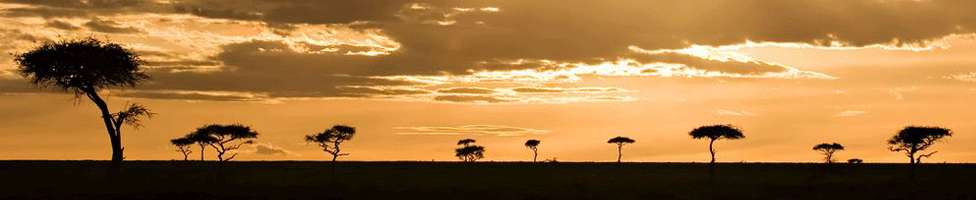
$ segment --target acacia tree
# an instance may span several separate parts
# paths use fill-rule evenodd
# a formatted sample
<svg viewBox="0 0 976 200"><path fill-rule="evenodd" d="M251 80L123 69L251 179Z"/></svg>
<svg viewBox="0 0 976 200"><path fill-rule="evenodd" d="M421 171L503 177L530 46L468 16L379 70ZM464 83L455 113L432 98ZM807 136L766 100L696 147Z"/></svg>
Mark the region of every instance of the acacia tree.
<svg viewBox="0 0 976 200"><path fill-rule="evenodd" d="M345 156L349 153L341 153L340 145L344 142L352 139L356 131L354 127L343 125L336 125L331 128L315 134L305 135L305 141L309 142L313 142L319 145L322 149L324 151L332 156L332 161L334 164L339 156Z"/></svg>
<svg viewBox="0 0 976 200"><path fill-rule="evenodd" d="M714 164L716 160L715 157L715 151L713 147L715 141L721 139L741 139L745 137L740 129L732 125L712 125L706 126L699 127L691 131L689 134L694 139L699 139L706 138L710 139L708 148L711 155L711 159L710 163Z"/></svg>
<svg viewBox="0 0 976 200"><path fill-rule="evenodd" d="M195 143L192 139L185 137L179 137L181 138L176 138L169 141L175 146L177 150L176 151L181 153L184 157L184 161L188 161L188 157L192 152L190 146L194 144Z"/></svg>
<svg viewBox="0 0 976 200"><path fill-rule="evenodd" d="M532 150L533 154L533 162L536 162L538 153L537 154L538 146L541 142L540 140L534 139L530 139L525 142L525 146L531 150Z"/></svg>
<svg viewBox="0 0 976 200"><path fill-rule="evenodd" d="M203 161L205 160L205 153L206 147L214 143L218 142L218 139L206 131L201 131L199 127L197 130L188 134L184 137L197 144L200 148L200 160Z"/></svg>
<svg viewBox="0 0 976 200"><path fill-rule="evenodd" d="M820 143L822 144L815 145L812 149L821 153L825 156L824 161L829 164L834 162L833 155L836 151L844 150L844 146L838 143Z"/></svg>
<svg viewBox="0 0 976 200"><path fill-rule="evenodd" d="M140 68L143 62L138 55L118 44L102 41L92 38L76 40L65 40L45 43L34 49L24 53L15 55L14 60L18 67L18 72L34 84L43 87L56 87L65 91L73 92L76 98L84 96L90 99L98 108L111 143L112 155L112 165L118 167L124 158L123 151L121 125L126 124L138 123L140 117L152 115L142 106L134 106L138 112L130 112L132 108L118 113L112 113L104 99L99 95L99 91L114 87L134 87L149 77Z"/></svg>
<svg viewBox="0 0 976 200"><path fill-rule="evenodd" d="M484 158L485 148L482 146L474 145L475 141L474 139L461 139L457 144L461 146L455 150L455 156L465 162L475 162L476 160Z"/></svg>
<svg viewBox="0 0 976 200"><path fill-rule="evenodd" d="M258 133L250 128L250 127L239 124L224 125L212 124L197 129L192 135L197 136L194 138L205 139L197 142L204 142L214 148L217 153L217 160L223 162L231 160L237 156L236 150L240 149L244 145L255 143L250 139L257 139ZM225 159L224 154L234 153L227 157Z"/></svg>
<svg viewBox="0 0 976 200"><path fill-rule="evenodd" d="M920 154L921 152L926 150L940 140L946 137L951 137L952 133L950 129L940 127L908 126L900 131L891 138L888 141L890 151L897 152L901 151L904 152L913 166L921 161L921 157L928 157L935 153L934 152L927 154Z"/></svg>
<svg viewBox="0 0 976 200"><path fill-rule="evenodd" d="M620 163L622 158L622 148L625 144L629 144L637 142L636 141L632 139L627 137L618 136L608 140L607 143L615 144L617 145L618 153L617 162Z"/></svg>

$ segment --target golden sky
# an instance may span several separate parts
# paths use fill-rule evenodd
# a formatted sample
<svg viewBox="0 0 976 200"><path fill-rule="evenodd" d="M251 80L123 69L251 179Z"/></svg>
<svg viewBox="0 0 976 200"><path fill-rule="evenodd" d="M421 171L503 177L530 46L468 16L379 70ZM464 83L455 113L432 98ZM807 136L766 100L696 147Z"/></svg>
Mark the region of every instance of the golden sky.
<svg viewBox="0 0 976 200"><path fill-rule="evenodd" d="M944 126L957 134L936 146L931 162L976 162L975 112L971 109L976 90L976 0L831 0L785 1L751 0L621 1L503 0L498 1L422 0L355 1L263 0L220 1L214 0L0 0L0 86L0 159L109 159L110 149L97 110L89 101L53 90L33 87L16 73L11 55L48 41L89 36L120 43L142 55L152 80L136 88L104 90L114 110L129 102L140 102L159 114L140 129L123 129L127 160L181 159L167 141L208 123L245 123L261 133L257 144L242 150L241 160L325 160L327 155L301 137L341 123L358 127L358 135L343 148L351 154L345 160L452 160L456 140L470 137L487 147L486 160L530 160L531 152L522 145L526 139L541 139L540 158L568 161L614 161L616 149L605 140L620 135L638 140L624 149L625 161L708 161L707 141L692 140L687 133L700 125L732 123L745 130L745 140L717 142L718 161L819 161L820 156L810 148L817 143L838 142L848 147L837 158L861 158L869 162L903 162L902 154L887 151L884 141L906 125Z"/></svg>

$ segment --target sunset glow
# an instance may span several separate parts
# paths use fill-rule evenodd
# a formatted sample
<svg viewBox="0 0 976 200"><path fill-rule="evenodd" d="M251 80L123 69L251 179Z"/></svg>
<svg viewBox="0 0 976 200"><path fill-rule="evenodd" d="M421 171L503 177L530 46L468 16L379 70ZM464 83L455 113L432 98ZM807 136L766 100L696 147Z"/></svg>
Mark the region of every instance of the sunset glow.
<svg viewBox="0 0 976 200"><path fill-rule="evenodd" d="M137 87L102 91L113 110L137 101L159 114L136 129L128 129L124 141L127 160L160 160L183 159L168 142L208 123L244 123L262 134L255 144L242 149L238 160L324 160L321 150L301 138L340 123L358 128L356 138L347 142L348 160L457 160L452 151L458 138L476 138L487 150L485 160L518 161L533 156L522 143L528 139L540 139L539 160L557 158L561 161L616 161L616 147L606 143L606 139L623 135L638 141L627 146L630 161L663 162L702 162L708 157L704 142L687 137L690 130L703 125L736 124L748 138L720 143L724 162L819 162L821 157L809 147L822 142L839 142L848 148L835 157L858 158L873 162L902 162L903 155L886 150L885 140L907 125L945 126L956 132L928 162L976 162L976 109L976 18L972 17L976 2L963 0L889 1L870 0L828 1L706 0L654 2L633 0L613 1L504 0L500 1L283 1L138 0L109 4L104 1L50 1L0 0L0 122L0 159L109 159L102 125L90 101L60 90L34 86L17 72L14 56L47 42L90 37L118 43L140 55L150 79Z"/></svg>

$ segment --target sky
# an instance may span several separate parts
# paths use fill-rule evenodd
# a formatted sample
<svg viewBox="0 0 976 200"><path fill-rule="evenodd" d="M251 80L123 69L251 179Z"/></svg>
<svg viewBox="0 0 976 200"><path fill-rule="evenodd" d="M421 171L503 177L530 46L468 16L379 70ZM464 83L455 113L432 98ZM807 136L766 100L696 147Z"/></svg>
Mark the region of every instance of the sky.
<svg viewBox="0 0 976 200"><path fill-rule="evenodd" d="M886 140L906 125L939 126L952 129L955 135L934 146L935 155L926 162L976 162L976 112L971 107L976 91L976 0L818 0L796 1L741 0L620 0L616 1L514 0L401 0L365 1L310 0L91 0L0 0L0 151L0 159L110 159L111 150L96 108L90 101L53 89L33 86L18 73L13 57L45 42L91 37L118 43L139 54L151 79L134 88L113 88L101 91L114 111L128 103L142 103L158 114L139 128L122 129L127 160L160 160L183 159L168 142L206 124L244 123L261 133L256 143L240 150L238 160L326 160L330 157L302 137L341 123L358 128L354 139L342 145L348 160L418 160L455 161L456 140L470 137L487 148L485 161L523 161L531 158L532 152L523 146L525 139L540 139L539 158L563 161L615 161L617 146L605 143L608 138L625 135L638 141L623 148L624 160L646 162L708 162L707 141L692 139L687 132L702 125L732 124L744 130L745 139L716 142L719 162L820 162L821 156L810 148L819 143L836 142L846 146L835 158L860 158L868 162L906 162L904 154L887 151Z"/></svg>

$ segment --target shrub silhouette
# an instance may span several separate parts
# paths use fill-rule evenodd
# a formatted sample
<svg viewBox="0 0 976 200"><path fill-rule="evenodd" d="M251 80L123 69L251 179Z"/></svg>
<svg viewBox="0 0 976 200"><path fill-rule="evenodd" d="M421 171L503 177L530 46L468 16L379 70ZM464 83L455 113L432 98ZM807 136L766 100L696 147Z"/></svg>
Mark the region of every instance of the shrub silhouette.
<svg viewBox="0 0 976 200"><path fill-rule="evenodd" d="M177 149L176 151L181 153L184 157L184 161L188 161L188 157L192 152L191 148L190 150L190 145L192 145L196 142L189 138L185 137L179 137L181 138L177 138L170 140L171 144L173 144Z"/></svg>
<svg viewBox="0 0 976 200"><path fill-rule="evenodd" d="M614 144L618 145L617 146L618 152L617 162L620 163L622 158L622 148L625 144L629 144L637 142L636 141L632 139L627 137L618 136L608 140L607 143Z"/></svg>
<svg viewBox="0 0 976 200"><path fill-rule="evenodd" d="M126 124L138 124L139 117L152 115L144 106L130 105L128 110L113 114L104 100L99 94L100 90L116 87L134 87L149 77L140 68L143 62L137 54L115 43L105 42L92 38L76 40L65 40L53 42L47 42L25 53L14 55L14 60L18 67L18 72L34 84L43 87L56 87L66 91L74 92L76 98L83 95L88 98L98 107L111 143L112 155L112 166L118 167L124 158L123 151L121 125Z"/></svg>
<svg viewBox="0 0 976 200"><path fill-rule="evenodd" d="M844 146L838 143L820 143L822 144L815 145L812 149L821 153L824 154L825 158L824 157L825 162L829 164L834 162L833 155L836 151L844 150Z"/></svg>
<svg viewBox="0 0 976 200"><path fill-rule="evenodd" d="M904 152L913 166L919 162L922 157L928 157L935 153L916 155L929 148L943 138L952 136L952 131L948 129L940 127L908 126L900 131L888 140L889 150L895 152Z"/></svg>
<svg viewBox="0 0 976 200"><path fill-rule="evenodd" d="M223 162L231 160L237 156L236 150L240 149L244 145L253 143L253 139L257 138L258 133L250 128L250 127L238 124L224 125L212 124L198 128L195 132L190 134L195 138L202 139L197 141L203 144L208 144L216 150L217 154L217 160ZM224 158L224 154L233 153L228 157Z"/></svg>
<svg viewBox="0 0 976 200"><path fill-rule="evenodd" d="M475 162L476 160L484 158L485 148L482 146L474 145L475 141L474 139L461 139L457 144L462 146L455 150L455 156L465 162Z"/></svg>
<svg viewBox="0 0 976 200"><path fill-rule="evenodd" d="M851 164L859 164L863 163L863 160L861 159L855 158L851 158L853 159L848 159L847 162Z"/></svg>
<svg viewBox="0 0 976 200"><path fill-rule="evenodd" d="M709 138L709 151L711 155L711 159L710 163L714 164L716 160L715 157L715 151L713 147L715 141L723 138L728 139L741 139L745 137L740 129L732 125L713 125L709 126L703 126L693 130L688 134L694 139Z"/></svg>
<svg viewBox="0 0 976 200"><path fill-rule="evenodd" d="M349 153L342 153L340 147L341 143L352 139L357 130L353 127L344 125L336 125L331 128L315 134L307 135L304 137L306 142L312 142L318 144L322 149L324 151L332 156L332 162L335 163L339 156L345 156Z"/></svg>
<svg viewBox="0 0 976 200"><path fill-rule="evenodd" d="M536 162L538 153L537 154L538 146L541 142L540 140L534 139L530 139L525 142L525 146L531 150L533 151L533 162Z"/></svg>

